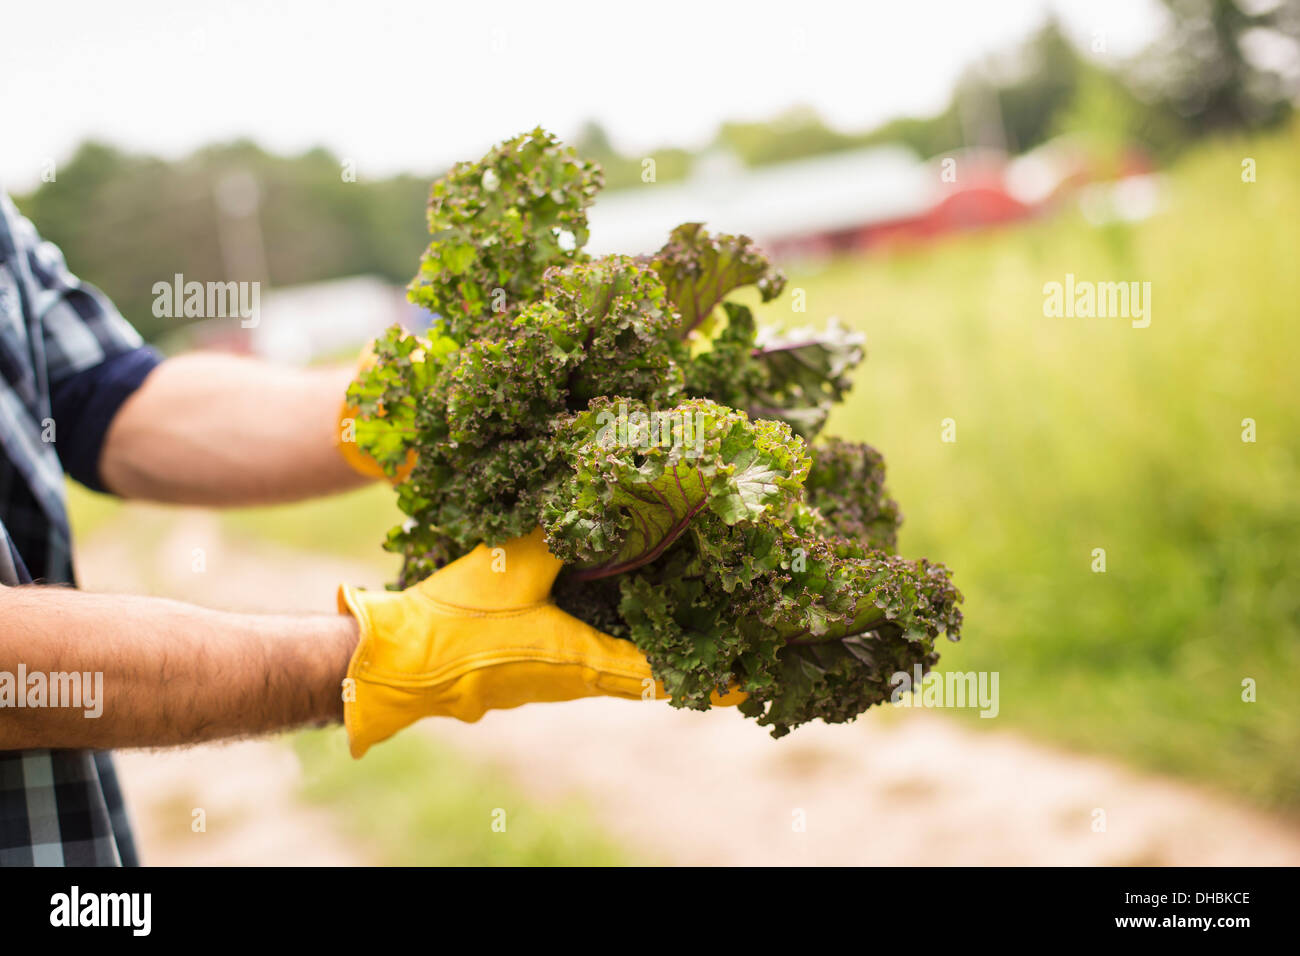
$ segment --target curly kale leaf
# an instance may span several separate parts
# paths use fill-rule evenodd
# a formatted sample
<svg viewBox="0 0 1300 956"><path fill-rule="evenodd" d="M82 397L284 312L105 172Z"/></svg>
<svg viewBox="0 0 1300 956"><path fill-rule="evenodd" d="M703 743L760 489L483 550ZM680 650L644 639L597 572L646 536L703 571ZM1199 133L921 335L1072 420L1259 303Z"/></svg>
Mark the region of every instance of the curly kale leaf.
<svg viewBox="0 0 1300 956"><path fill-rule="evenodd" d="M679 361L685 358L685 350L672 334L679 320L656 273L626 256L607 256L582 264L552 269L544 277L544 299L580 324L584 330L584 357L568 384L571 408L582 409L590 399L604 395L620 395L657 403L672 401L681 387Z"/></svg>
<svg viewBox="0 0 1300 956"><path fill-rule="evenodd" d="M683 362L685 392L690 396L708 398L722 404L751 411L755 403L754 396L764 391L768 380L767 371L755 358L757 330L753 315L749 307L726 301L723 308L726 318L707 349L693 354ZM754 414L750 417L761 418L778 418L771 414Z"/></svg>
<svg viewBox="0 0 1300 956"><path fill-rule="evenodd" d="M393 329L377 341L378 364L362 373L349 392L362 405L356 431L359 446L379 459L392 475L413 448L418 454L414 469L398 487L398 507L413 520L390 535L390 547L408 556L407 577L428 550L436 551L435 560L447 553L442 536L464 549L485 540L493 544L529 532L540 518L540 498L554 479L559 458L548 427L551 419L566 412L568 377L583 359L583 324L546 303L535 303L516 316L513 339L477 339L458 349L445 337L424 340Z"/></svg>
<svg viewBox="0 0 1300 956"><path fill-rule="evenodd" d="M711 515L726 525L789 509L798 499L809 464L802 444L780 422L750 421L745 415L707 400L691 400L666 411L652 411L642 404L599 398L589 408L558 425L554 440L564 450L565 474L544 505L543 523L552 552L574 566L575 579L596 579L630 571L659 558L701 515Z"/></svg>
<svg viewBox="0 0 1300 956"><path fill-rule="evenodd" d="M723 306L726 321L711 341L711 347L684 360L686 394L711 398L718 402L745 409L751 417L785 421L800 436L810 441L819 433L834 403L841 401L851 386L850 373L863 357L863 336L831 320L825 330L802 328L778 335L759 330L749 307L726 301Z"/></svg>
<svg viewBox="0 0 1300 956"><path fill-rule="evenodd" d="M781 294L786 280L784 274L774 269L748 236L710 235L700 223L685 223L673 230L669 241L651 260L668 290L668 296L681 317L679 332L682 337L703 324L728 294L741 287L756 284L765 303Z"/></svg>
<svg viewBox="0 0 1300 956"><path fill-rule="evenodd" d="M410 300L442 316L447 333L461 344L477 337L508 335L511 318L539 297L542 277L548 267L584 259L582 248L588 240L587 209L604 182L599 166L580 160L576 153L540 127L502 143L477 162L458 164L432 186L427 215L432 239L409 290Z"/></svg>
<svg viewBox="0 0 1300 956"><path fill-rule="evenodd" d="M709 520L699 523L668 560L624 578L620 611L630 627L631 639L643 650L678 706L707 709L711 691L734 684L749 694L741 710L781 736L807 720L846 721L890 696L890 675L919 665L926 670L935 659L934 639L943 632L956 641L961 628L960 597L942 566L910 561L868 550L842 539L820 537L821 518L801 505L787 520L769 516L729 527Z"/></svg>
<svg viewBox="0 0 1300 956"><path fill-rule="evenodd" d="M885 466L883 456L869 445L832 438L825 438L809 448L814 462L805 483L806 501L825 518L832 533L858 543L868 548L893 553L896 549L898 529L903 519L897 504L889 495L885 486Z"/></svg>
<svg viewBox="0 0 1300 956"><path fill-rule="evenodd" d="M800 328L777 334L760 329L755 345L754 359L765 371L763 386L751 396L750 413L758 417L775 417L788 422L797 433L810 440L821 430L833 404L842 401L851 387L850 373L864 358L864 335L847 329L832 318L825 329Z"/></svg>
<svg viewBox="0 0 1300 956"><path fill-rule="evenodd" d="M450 442L450 454L463 463L464 456L543 430L548 418L564 410L568 397L566 381L584 361L584 329L580 321L543 301L529 306L513 320L513 339L476 339L446 356L440 380L431 386L429 396L434 398L441 422L433 418L427 423L438 439Z"/></svg>
<svg viewBox="0 0 1300 956"><path fill-rule="evenodd" d="M361 375L350 392L363 408L357 426L358 442L393 474L413 448L419 455L414 469L398 491L398 507L413 519L409 527L391 532L389 547L407 556L406 577L435 566L448 551L438 535L463 548L484 540L494 545L535 528L563 465L564 446L552 433L555 418L586 407L591 396L609 393L642 402L671 401L681 389L680 345L671 333L676 321L656 273L626 257L610 257L548 271L544 298L521 309L512 320L507 338L476 338L459 347L441 334L425 340L393 330L377 341L378 364Z"/></svg>
<svg viewBox="0 0 1300 956"><path fill-rule="evenodd" d="M819 717L829 724L849 720L872 706L890 699L896 673L926 672L939 659L933 643L941 634L958 641L963 616L958 608L961 598L944 566L869 551L856 556L834 547L835 558L808 560L808 567L824 562L815 574L791 575L789 580L763 592L771 601L758 600L749 608L760 615L765 602L772 610L770 621L783 635L786 644L778 653L778 669L766 672L740 709L772 729L777 738L800 724Z"/></svg>
<svg viewBox="0 0 1300 956"><path fill-rule="evenodd" d="M798 725L820 718L827 723L846 723L875 705L889 701L899 683L894 674L905 673L913 680L919 667L922 676L940 659L931 641L913 642L891 632L870 632L836 642L789 646L781 651L773 685L741 702L740 709L745 716L755 717L761 725L771 726L773 737L783 736Z"/></svg>
<svg viewBox="0 0 1300 956"><path fill-rule="evenodd" d="M457 350L457 343L445 336L435 334L427 338L414 337L395 325L372 343L373 361L364 366L347 390L348 402L359 410L353 426L355 440L358 446L376 460L391 478L404 465L411 450L419 447L419 418L423 409L422 396L435 386L441 373L441 359Z"/></svg>

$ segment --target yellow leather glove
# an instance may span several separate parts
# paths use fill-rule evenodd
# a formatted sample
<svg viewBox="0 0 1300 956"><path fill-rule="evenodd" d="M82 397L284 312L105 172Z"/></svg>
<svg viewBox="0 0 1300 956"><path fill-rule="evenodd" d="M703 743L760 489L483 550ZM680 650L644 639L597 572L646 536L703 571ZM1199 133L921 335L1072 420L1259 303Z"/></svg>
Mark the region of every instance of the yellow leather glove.
<svg viewBox="0 0 1300 956"><path fill-rule="evenodd" d="M406 479L415 466L417 456L413 450L409 453L406 461L391 480L376 460L358 446L355 440L354 424L360 409L348 403L345 397L339 415L339 426L336 432L336 443L345 460L353 470L366 477L387 479L397 485ZM376 357L373 350L373 343L367 343L358 357L357 374L375 365Z"/></svg>
<svg viewBox="0 0 1300 956"><path fill-rule="evenodd" d="M482 545L417 585L399 592L358 590L342 585L339 594L340 612L351 612L360 624L360 640L350 662L345 695L345 724L353 757L359 758L372 746L424 716L447 716L473 723L490 709L514 708L532 702L561 701L600 695L644 700L667 697L652 677L646 657L630 642L607 636L559 609L550 601L550 589L563 564L549 553L540 529L494 550ZM713 703L732 706L745 698L742 692L715 695Z"/></svg>

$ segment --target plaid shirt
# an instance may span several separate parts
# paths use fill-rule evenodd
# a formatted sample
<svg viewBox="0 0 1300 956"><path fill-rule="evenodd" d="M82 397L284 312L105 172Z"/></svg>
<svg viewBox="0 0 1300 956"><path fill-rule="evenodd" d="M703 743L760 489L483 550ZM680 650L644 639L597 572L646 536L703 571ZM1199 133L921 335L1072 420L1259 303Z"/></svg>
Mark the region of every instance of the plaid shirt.
<svg viewBox="0 0 1300 956"><path fill-rule="evenodd" d="M99 491L98 456L107 427L118 407L160 360L103 295L68 272L58 247L42 241L31 223L0 192L0 582L9 585L38 581L50 584L73 584L70 535L64 497L65 473ZM137 861L121 795L109 753L73 750L0 751L0 865L134 865ZM0 660L0 671L15 672L20 661Z"/></svg>

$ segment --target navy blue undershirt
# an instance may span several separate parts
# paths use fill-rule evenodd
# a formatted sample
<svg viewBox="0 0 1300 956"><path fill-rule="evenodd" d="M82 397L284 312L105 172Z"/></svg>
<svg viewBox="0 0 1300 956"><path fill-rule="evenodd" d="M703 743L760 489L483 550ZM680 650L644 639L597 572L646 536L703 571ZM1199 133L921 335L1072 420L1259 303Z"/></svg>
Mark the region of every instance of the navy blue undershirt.
<svg viewBox="0 0 1300 956"><path fill-rule="evenodd" d="M141 347L115 355L93 367L68 377L50 387L51 409L56 429L55 449L66 473L91 490L108 494L99 472L99 464L108 428L121 406L163 360L161 353L149 346Z"/></svg>

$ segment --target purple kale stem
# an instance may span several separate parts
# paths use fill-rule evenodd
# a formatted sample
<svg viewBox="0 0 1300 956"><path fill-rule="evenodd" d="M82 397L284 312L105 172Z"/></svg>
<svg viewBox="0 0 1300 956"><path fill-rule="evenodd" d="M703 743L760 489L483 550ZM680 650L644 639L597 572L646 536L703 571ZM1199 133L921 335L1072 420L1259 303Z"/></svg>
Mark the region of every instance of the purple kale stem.
<svg viewBox="0 0 1300 956"><path fill-rule="evenodd" d="M792 351L811 346L817 346L825 344L818 339L812 339L792 343L788 343L777 346L765 348L754 348L751 354L755 357L778 352Z"/></svg>
<svg viewBox="0 0 1300 956"><path fill-rule="evenodd" d="M703 494L699 502L690 508L668 531L655 547L637 557L617 564L571 570L572 580L583 581L595 580L634 570L657 559L684 531L693 517L702 509L707 500L707 486L701 473L697 472ZM681 486L680 479L674 466L674 477L685 498L685 493Z"/></svg>
<svg viewBox="0 0 1300 956"><path fill-rule="evenodd" d="M784 644L798 646L812 646L840 641L875 631L886 624L894 623L887 619L878 619L872 624L852 633L814 639L801 639L806 635L810 635L810 630L806 628L785 639Z"/></svg>

